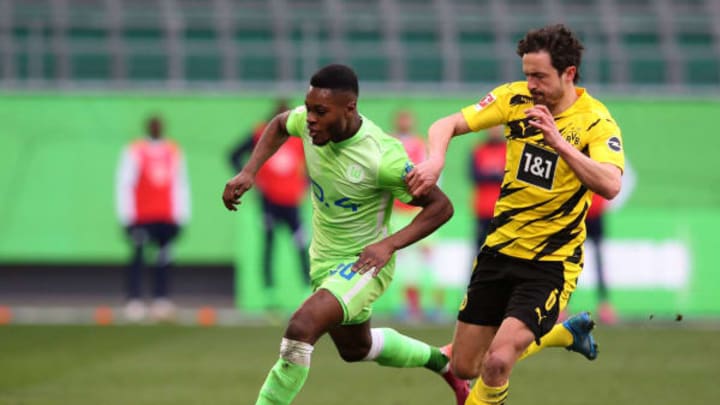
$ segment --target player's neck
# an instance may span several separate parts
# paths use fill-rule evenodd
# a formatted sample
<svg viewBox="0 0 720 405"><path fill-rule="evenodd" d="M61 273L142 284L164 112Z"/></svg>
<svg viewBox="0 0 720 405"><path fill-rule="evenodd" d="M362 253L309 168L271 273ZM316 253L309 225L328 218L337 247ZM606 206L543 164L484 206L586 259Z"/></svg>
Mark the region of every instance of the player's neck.
<svg viewBox="0 0 720 405"><path fill-rule="evenodd" d="M353 119L348 127L347 132L343 134L341 138L333 141L337 142L341 142L354 136L359 130L362 125L362 117L358 114L353 117Z"/></svg>
<svg viewBox="0 0 720 405"><path fill-rule="evenodd" d="M558 116L564 112L572 106L579 97L576 89L574 85L571 85L565 93L560 101L551 108L550 109L553 116Z"/></svg>

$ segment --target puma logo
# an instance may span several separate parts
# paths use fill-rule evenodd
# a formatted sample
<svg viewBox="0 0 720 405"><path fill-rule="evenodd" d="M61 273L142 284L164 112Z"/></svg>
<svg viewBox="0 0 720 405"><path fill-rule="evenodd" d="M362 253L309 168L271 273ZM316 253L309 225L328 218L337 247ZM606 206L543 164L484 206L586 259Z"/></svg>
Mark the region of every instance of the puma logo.
<svg viewBox="0 0 720 405"><path fill-rule="evenodd" d="M541 325L543 320L543 319L547 318L547 315L543 316L541 310L538 306L537 308L536 306L535 311L538 317L538 325Z"/></svg>

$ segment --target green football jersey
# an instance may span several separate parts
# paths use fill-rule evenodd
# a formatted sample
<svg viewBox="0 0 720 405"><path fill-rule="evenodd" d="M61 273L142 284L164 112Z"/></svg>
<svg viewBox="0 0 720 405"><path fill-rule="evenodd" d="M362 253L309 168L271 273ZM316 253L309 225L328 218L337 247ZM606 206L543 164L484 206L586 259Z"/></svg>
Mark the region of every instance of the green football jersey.
<svg viewBox="0 0 720 405"><path fill-rule="evenodd" d="M412 199L405 182L405 175L414 167L400 141L387 134L370 120L362 115L362 125L355 135L339 143L331 142L323 146L313 145L306 125L307 112L303 105L294 109L288 117L287 128L289 134L302 138L307 170L311 181L313 212L312 221L313 233L309 256L314 260L321 260L358 255L364 247L385 238L391 231L388 226L394 197L406 203Z"/></svg>

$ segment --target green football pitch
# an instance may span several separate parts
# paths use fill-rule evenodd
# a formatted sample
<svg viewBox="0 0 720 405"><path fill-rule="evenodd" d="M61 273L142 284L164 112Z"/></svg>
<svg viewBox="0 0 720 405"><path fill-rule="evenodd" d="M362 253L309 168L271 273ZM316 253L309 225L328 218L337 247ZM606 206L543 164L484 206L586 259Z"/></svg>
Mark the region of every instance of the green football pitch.
<svg viewBox="0 0 720 405"><path fill-rule="evenodd" d="M276 361L282 327L221 327L207 328L180 326L37 326L12 325L0 327L0 405L75 405L252 404L268 369ZM558 349L547 350L519 364L513 374L508 405L512 405L705 404L717 403L720 397L720 333L718 329L677 323L657 324L650 321L629 326L597 330L601 352L598 360L591 362L574 353ZM455 404L451 392L439 377L423 369L393 369L380 367L373 363L347 364L339 359L327 338L323 338L316 347L309 379L294 404L318 405L327 404L357 405L380 404ZM452 327L413 327L397 326L400 330L439 346L451 337Z"/></svg>

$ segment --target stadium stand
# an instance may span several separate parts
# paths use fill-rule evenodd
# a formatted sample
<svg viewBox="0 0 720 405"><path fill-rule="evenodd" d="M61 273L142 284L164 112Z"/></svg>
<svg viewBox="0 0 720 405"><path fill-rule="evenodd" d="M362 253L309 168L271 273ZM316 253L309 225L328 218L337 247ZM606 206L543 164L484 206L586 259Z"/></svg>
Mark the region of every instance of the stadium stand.
<svg viewBox="0 0 720 405"><path fill-rule="evenodd" d="M493 82L517 79L519 71L513 44L529 28L548 23L563 22L574 28L588 45L583 77L586 82L610 86L657 85L681 88L720 84L720 2L713 0L366 0L157 0L0 0L0 84L7 86L99 86L153 85L181 88L192 83L239 86L247 83L300 82L319 66L332 61L351 63L365 80L396 86L427 83L451 86L471 82Z"/></svg>

